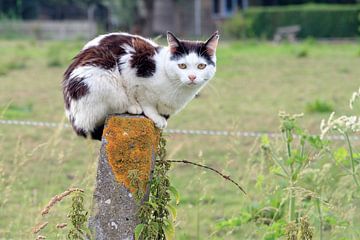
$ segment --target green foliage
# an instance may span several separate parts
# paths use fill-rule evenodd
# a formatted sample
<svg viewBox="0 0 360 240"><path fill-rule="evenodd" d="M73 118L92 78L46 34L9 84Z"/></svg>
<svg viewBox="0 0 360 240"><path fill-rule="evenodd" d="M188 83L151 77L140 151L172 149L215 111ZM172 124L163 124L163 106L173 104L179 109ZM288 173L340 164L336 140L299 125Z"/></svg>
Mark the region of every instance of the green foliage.
<svg viewBox="0 0 360 240"><path fill-rule="evenodd" d="M152 240L152 239L165 240L169 240L174 239L175 231L173 221L175 221L177 213L175 207L170 204L170 195L173 194L178 204L179 200L179 195L176 189L170 185L168 174L170 168L170 164L166 159L166 140L161 136L158 149L157 158L153 175L150 185L150 193L149 200L141 205L138 214L141 223L135 228L135 239Z"/></svg>
<svg viewBox="0 0 360 240"><path fill-rule="evenodd" d="M256 7L248 9L245 14L245 21L252 23L248 30L252 32L256 37L272 39L277 28L280 27L292 25L298 25L302 28L298 35L301 38L311 37L320 38L330 38L357 37L359 34L359 21L358 17L360 12L360 5L335 5L313 4L308 4L304 5L299 5L276 7ZM228 24L236 26L237 22L236 17L234 20L230 19Z"/></svg>
<svg viewBox="0 0 360 240"><path fill-rule="evenodd" d="M306 106L306 111L309 113L330 113L334 111L334 110L333 106L329 103L325 101L317 99L315 101L307 103Z"/></svg>
<svg viewBox="0 0 360 240"><path fill-rule="evenodd" d="M298 126L297 119L303 115L301 114L290 115L286 113L282 112L279 115L281 120L280 131L281 130L284 149L279 151L275 151L268 139L264 138L261 141L263 145L261 148L264 152L264 156L268 156L272 160L274 164L271 168L274 173L284 180L284 184L279 185L281 192L286 191L288 195L281 195L281 201L275 209L279 209L272 217L269 224L273 224L274 221L285 220L278 212L285 203L288 207L287 216L288 228L291 227L287 232L287 239L312 239L312 235L308 238L299 238L300 231L304 232L304 228L297 227L296 222L301 222L302 209L308 209L311 207L305 202L298 198L299 193L303 193L300 195L308 195L307 191L302 186L298 185L303 176L303 172L307 171L310 165L310 160L319 159L324 149L325 143L322 142L319 137L315 137L307 134L303 129ZM273 239L274 235L270 234L267 239ZM282 227L282 234L286 230ZM308 224L307 227L306 234L308 234ZM304 227L305 222L300 226Z"/></svg>
<svg viewBox="0 0 360 240"><path fill-rule="evenodd" d="M300 219L299 223L294 222L290 222L286 227L286 232L287 240L309 240L313 239L313 229L310 225L307 218L305 217L304 217Z"/></svg>
<svg viewBox="0 0 360 240"><path fill-rule="evenodd" d="M250 30L250 28L251 24L250 19L245 19L243 15L242 14L238 14L231 18L231 21L225 21L223 25L221 26L225 36L230 38L239 39L244 39L252 37L253 35Z"/></svg>
<svg viewBox="0 0 360 240"><path fill-rule="evenodd" d="M265 236L264 234L263 240L275 240L279 239L283 236L285 235L286 222L285 221L281 219L281 220L275 222L267 227L267 230Z"/></svg>
<svg viewBox="0 0 360 240"><path fill-rule="evenodd" d="M342 135L346 142L347 150L343 147L338 148L333 154L330 150L328 151L331 157L333 157L336 163L343 166L351 176L356 186L356 190L353 195L356 195L360 193L360 177L358 173L358 169L360 168L359 159L360 152L356 152L354 145L351 140L350 134L355 133L360 131L360 118L356 116L348 116L344 115L337 118L334 118L335 113L333 112L326 121L323 119L320 127L322 132L321 135L323 137L330 131L334 131ZM350 100L350 108L352 109L354 102L359 101L360 91L359 89L357 92L354 92ZM351 163L350 164L350 169L348 169L347 162Z"/></svg>
<svg viewBox="0 0 360 240"><path fill-rule="evenodd" d="M84 207L84 194L81 192L77 191L72 198L72 205L71 210L68 215L68 217L71 223L71 227L68 233L67 238L67 239L72 240L78 240L91 239L91 237L90 230L87 228L88 214Z"/></svg>

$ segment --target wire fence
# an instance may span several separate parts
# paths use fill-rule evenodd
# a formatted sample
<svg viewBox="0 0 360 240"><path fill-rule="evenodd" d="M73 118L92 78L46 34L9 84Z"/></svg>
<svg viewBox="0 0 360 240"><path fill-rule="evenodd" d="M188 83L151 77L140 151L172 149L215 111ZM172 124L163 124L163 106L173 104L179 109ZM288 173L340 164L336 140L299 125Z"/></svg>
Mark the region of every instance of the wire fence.
<svg viewBox="0 0 360 240"><path fill-rule="evenodd" d="M164 129L164 132L171 135L194 135L217 136L226 136L250 138L256 138L261 136L266 135L271 138L278 138L282 136L280 133L268 132L246 131L238 131L216 130L202 130L180 129ZM27 126L38 127L57 128L61 127L66 128L71 128L71 125L67 124L58 123L52 122L36 121L24 120L8 120L0 119L0 125L14 125ZM334 140L338 141L345 140L344 136L338 135L329 135L324 138L330 140ZM360 137L356 136L350 136L351 140L358 141L360 140Z"/></svg>

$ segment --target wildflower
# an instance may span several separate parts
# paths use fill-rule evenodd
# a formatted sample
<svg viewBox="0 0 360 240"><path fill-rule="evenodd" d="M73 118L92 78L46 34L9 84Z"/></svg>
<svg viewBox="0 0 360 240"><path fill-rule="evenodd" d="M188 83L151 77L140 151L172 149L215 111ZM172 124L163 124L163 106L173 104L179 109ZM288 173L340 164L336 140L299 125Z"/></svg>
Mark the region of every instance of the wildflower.
<svg viewBox="0 0 360 240"><path fill-rule="evenodd" d="M360 87L358 91L353 93L351 99L350 97L349 105L350 109L353 109L353 105L356 100L360 97Z"/></svg>
<svg viewBox="0 0 360 240"><path fill-rule="evenodd" d="M321 122L320 127L321 133L320 138L323 139L326 133L330 131L330 130L334 130L339 132L343 134L345 133L354 132L359 132L360 130L360 118L356 116L341 116L337 118L333 119L335 114L334 111L329 117L327 121L323 119Z"/></svg>

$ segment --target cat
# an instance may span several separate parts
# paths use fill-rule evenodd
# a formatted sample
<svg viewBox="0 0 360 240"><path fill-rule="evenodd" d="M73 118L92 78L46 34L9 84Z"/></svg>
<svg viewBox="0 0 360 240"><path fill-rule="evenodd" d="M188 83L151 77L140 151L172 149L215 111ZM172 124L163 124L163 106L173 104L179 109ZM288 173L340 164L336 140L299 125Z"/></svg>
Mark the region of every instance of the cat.
<svg viewBox="0 0 360 240"><path fill-rule="evenodd" d="M62 85L65 105L65 112L75 131L78 135L85 137L89 136L94 139L101 140L105 120L108 114L117 113L143 114L154 122L155 126L162 129L166 127L168 118L182 109L205 85L214 75L216 71L216 49L218 44L219 36L217 30L206 42L196 41L180 40L172 32L167 32L167 38L168 46L163 47L152 41L143 37L120 32L101 35L88 42L74 58L72 62L65 72Z"/></svg>

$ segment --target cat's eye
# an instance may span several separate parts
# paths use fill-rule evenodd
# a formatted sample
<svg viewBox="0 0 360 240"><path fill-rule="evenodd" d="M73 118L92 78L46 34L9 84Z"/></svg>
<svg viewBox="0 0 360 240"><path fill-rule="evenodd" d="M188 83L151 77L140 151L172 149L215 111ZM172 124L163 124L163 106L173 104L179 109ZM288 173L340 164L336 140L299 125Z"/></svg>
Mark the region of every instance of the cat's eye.
<svg viewBox="0 0 360 240"><path fill-rule="evenodd" d="M182 63L183 64L178 64L178 67L181 69L186 69L187 67L187 65Z"/></svg>
<svg viewBox="0 0 360 240"><path fill-rule="evenodd" d="M200 64L199 63L197 67L199 68L197 69L204 69L206 66L206 64L201 63Z"/></svg>

